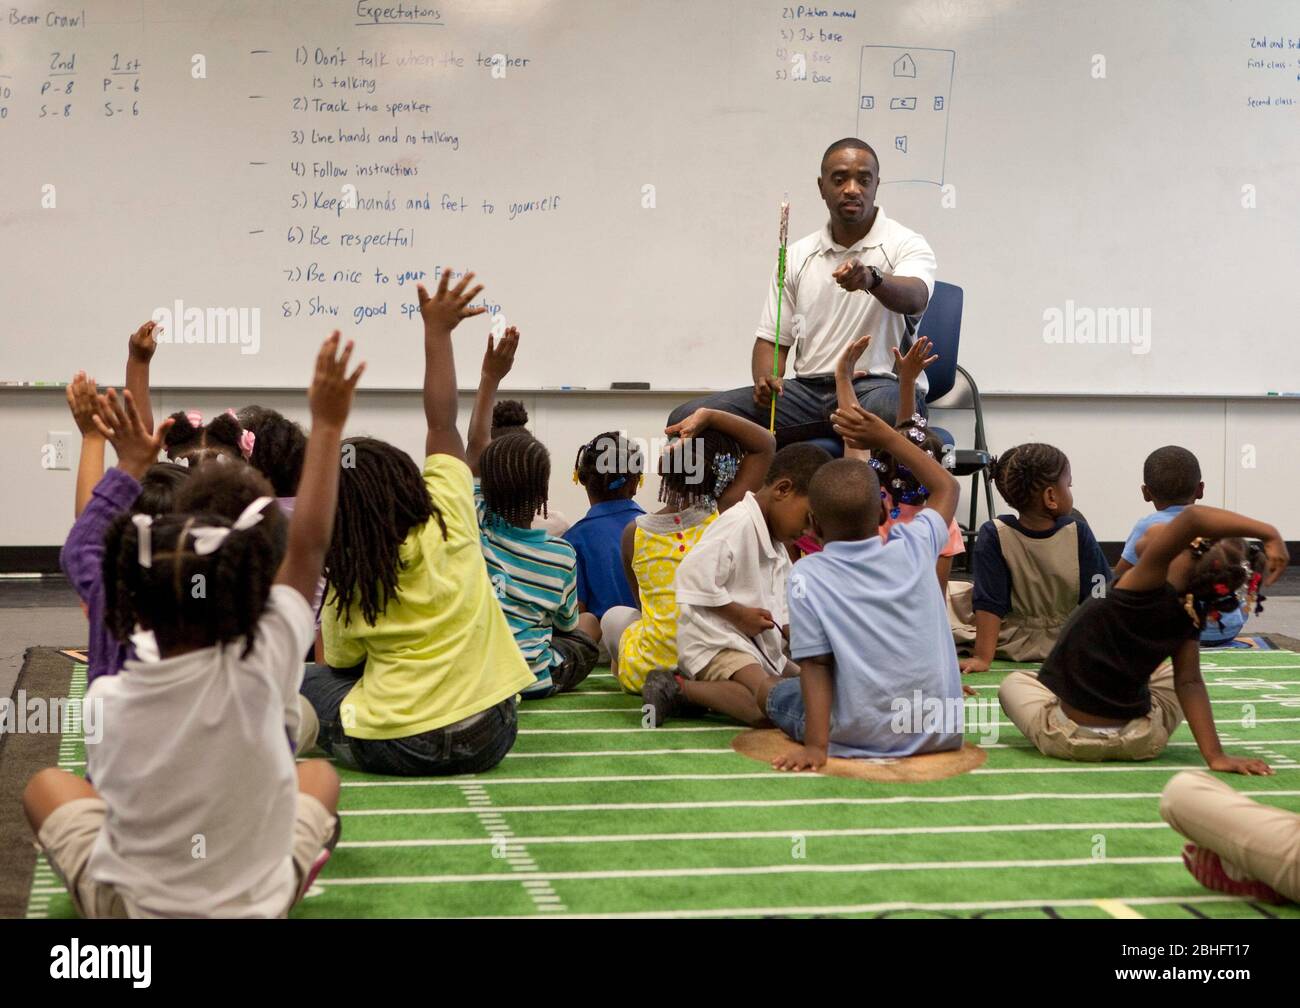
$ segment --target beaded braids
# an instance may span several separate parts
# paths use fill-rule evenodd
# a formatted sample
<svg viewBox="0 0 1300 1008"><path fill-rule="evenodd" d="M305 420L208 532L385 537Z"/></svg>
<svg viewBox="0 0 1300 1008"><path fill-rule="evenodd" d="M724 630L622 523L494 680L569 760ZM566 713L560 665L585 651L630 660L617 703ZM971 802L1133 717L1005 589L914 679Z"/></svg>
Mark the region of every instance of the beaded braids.
<svg viewBox="0 0 1300 1008"><path fill-rule="evenodd" d="M892 500L893 504L889 511L889 518L897 519L901 512L900 505L923 506L928 500L930 491L908 467L899 462L888 451L876 451L868 463L876 472L880 486L880 495L883 503ZM928 428L928 423L925 417L915 413L909 419L895 428L929 456L937 460L942 458L944 445L940 437Z"/></svg>
<svg viewBox="0 0 1300 1008"><path fill-rule="evenodd" d="M1069 465L1068 458L1058 448L1042 443L1028 443L1013 447L994 459L992 466L992 478L1001 496L1018 512L1023 512L1038 503L1041 493L1060 479Z"/></svg>
<svg viewBox="0 0 1300 1008"><path fill-rule="evenodd" d="M659 500L674 510L683 510L697 504L716 507L718 499L734 479L744 454L739 444L732 438L713 429L708 429L694 438L673 440L659 460L661 479Z"/></svg>
<svg viewBox="0 0 1300 1008"><path fill-rule="evenodd" d="M1203 628L1210 616L1219 617L1241 609L1261 614L1265 597L1260 591L1263 575L1267 565L1263 547L1257 542L1249 542L1236 537L1216 540L1199 537L1189 545L1196 563L1183 595L1183 607L1198 628ZM1245 588L1245 601L1239 593Z"/></svg>
<svg viewBox="0 0 1300 1008"><path fill-rule="evenodd" d="M347 626L351 621L350 603L356 603L365 622L373 627L395 593L401 566L400 549L410 532L434 518L446 538L446 523L429 494L419 468L408 454L388 443L370 437L353 437L343 441L337 508L332 537L326 554L327 604L332 604Z"/></svg>
<svg viewBox="0 0 1300 1008"><path fill-rule="evenodd" d="M481 454L479 465L483 498L490 521L501 521L520 528L528 528L536 514L541 513L546 517L551 464L549 452L541 442L524 430L502 435L491 441Z"/></svg>
<svg viewBox="0 0 1300 1008"><path fill-rule="evenodd" d="M645 465L641 449L615 430L600 434L579 448L575 457L573 477L574 483L583 486L600 502L630 498L642 483Z"/></svg>
<svg viewBox="0 0 1300 1008"><path fill-rule="evenodd" d="M256 641L256 629L267 602L278 565L277 552L266 521L242 530L231 530L214 550L201 555L197 550L196 532L231 529L231 520L215 514L165 514L152 519L144 515L121 514L111 524L106 535L103 565L107 624L119 641L128 639L137 623L156 631L161 641L176 640L204 647L243 640L242 657L247 658Z"/></svg>

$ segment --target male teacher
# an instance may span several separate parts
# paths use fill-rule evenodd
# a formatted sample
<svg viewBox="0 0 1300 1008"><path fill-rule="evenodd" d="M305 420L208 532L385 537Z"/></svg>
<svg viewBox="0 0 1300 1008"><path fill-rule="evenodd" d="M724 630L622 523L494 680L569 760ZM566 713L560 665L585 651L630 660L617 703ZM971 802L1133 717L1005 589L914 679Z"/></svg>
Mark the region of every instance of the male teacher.
<svg viewBox="0 0 1300 1008"><path fill-rule="evenodd" d="M708 407L743 416L767 428L772 395L777 397L775 432L779 446L816 437L833 436L828 417L835 406L834 374L837 358L849 340L868 332L874 338L856 368L867 373L853 382L861 406L894 424L897 416L899 391L894 369L893 348L906 349L932 293L936 269L935 255L924 238L886 216L874 203L879 180L879 161L871 146L857 138L846 138L833 143L824 154L816 186L830 213L828 226L788 246L784 299L780 315L780 358L774 369L778 288L775 271L752 351L752 386L719 393L683 404L670 413L669 424L678 423L697 408ZM792 343L795 347L794 378L782 379ZM917 382L917 410L924 415L925 374Z"/></svg>

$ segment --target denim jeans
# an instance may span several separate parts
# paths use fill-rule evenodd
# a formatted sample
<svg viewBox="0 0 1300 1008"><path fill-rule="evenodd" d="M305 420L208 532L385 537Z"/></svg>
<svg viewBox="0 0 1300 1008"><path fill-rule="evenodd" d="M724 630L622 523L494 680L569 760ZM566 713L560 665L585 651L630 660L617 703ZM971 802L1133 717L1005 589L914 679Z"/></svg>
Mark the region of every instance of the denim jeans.
<svg viewBox="0 0 1300 1008"><path fill-rule="evenodd" d="M316 711L320 722L318 745L342 766L371 773L401 776L421 776L471 774L484 772L496 766L512 748L518 731L514 696L453 724L402 738L383 740L362 739L347 735L340 714L341 703L363 673L363 666L344 670L311 663L307 667L301 691Z"/></svg>
<svg viewBox="0 0 1300 1008"><path fill-rule="evenodd" d="M800 678L787 678L775 684L769 692L766 703L766 713L769 720L787 735L796 741L802 742L804 737L806 714Z"/></svg>
<svg viewBox="0 0 1300 1008"><path fill-rule="evenodd" d="M785 378L782 394L776 400L776 440L779 447L816 438L836 436L829 422L830 413L835 409L837 400L833 376L813 378ZM669 414L668 425L680 422L697 409L704 407L742 416L766 428L770 420L770 408L755 405L752 385L703 397L681 404ZM892 426L896 423L899 401L899 384L893 377L869 376L854 380L854 390L863 408L883 418ZM923 394L918 389L915 412L928 416Z"/></svg>

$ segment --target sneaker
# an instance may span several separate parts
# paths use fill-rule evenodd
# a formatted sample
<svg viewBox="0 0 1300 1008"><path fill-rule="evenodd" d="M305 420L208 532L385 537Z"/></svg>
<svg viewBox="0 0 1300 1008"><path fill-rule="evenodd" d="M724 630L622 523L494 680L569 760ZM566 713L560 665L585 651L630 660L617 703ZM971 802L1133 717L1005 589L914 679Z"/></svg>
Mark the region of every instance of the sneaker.
<svg viewBox="0 0 1300 1008"><path fill-rule="evenodd" d="M1188 871L1199 883L1207 888L1233 895L1275 904L1286 903L1285 899L1264 883L1253 880L1239 881L1232 878L1227 872L1219 855L1212 850L1188 842L1182 852L1182 859Z"/></svg>
<svg viewBox="0 0 1300 1008"><path fill-rule="evenodd" d="M302 900L330 858L333 850L341 837L341 816L336 813L334 828L331 836L316 857L305 876L295 899L295 903Z"/></svg>
<svg viewBox="0 0 1300 1008"><path fill-rule="evenodd" d="M661 727L669 717L679 715L683 702L682 692L676 675L669 672L660 670L649 673L643 683L642 692L644 706L648 707L651 720L651 727Z"/></svg>

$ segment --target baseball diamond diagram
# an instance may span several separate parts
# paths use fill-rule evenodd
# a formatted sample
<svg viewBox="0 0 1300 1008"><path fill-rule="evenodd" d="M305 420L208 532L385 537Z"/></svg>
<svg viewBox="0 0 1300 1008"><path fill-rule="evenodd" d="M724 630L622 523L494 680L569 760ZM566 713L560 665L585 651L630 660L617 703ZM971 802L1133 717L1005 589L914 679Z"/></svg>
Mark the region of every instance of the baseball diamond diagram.
<svg viewBox="0 0 1300 1008"><path fill-rule="evenodd" d="M858 92L857 135L868 138L880 155L882 184L897 182L925 182L942 186L944 179L949 111L956 50L913 47L870 45L862 47Z"/></svg>

